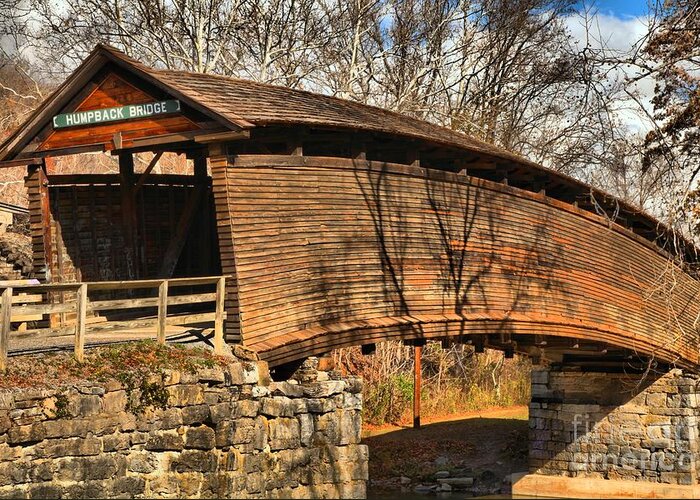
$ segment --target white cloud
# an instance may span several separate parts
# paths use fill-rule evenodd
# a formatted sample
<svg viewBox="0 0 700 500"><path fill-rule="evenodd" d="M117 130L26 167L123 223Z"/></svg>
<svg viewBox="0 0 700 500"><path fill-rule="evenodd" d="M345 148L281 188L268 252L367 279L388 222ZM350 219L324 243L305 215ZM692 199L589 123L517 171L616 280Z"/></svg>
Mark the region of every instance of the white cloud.
<svg viewBox="0 0 700 500"><path fill-rule="evenodd" d="M578 46L582 49L588 44L594 49L607 48L615 51L626 52L630 50L648 33L649 25L646 17L634 17L622 18L611 15L594 12L587 19L584 13L569 16L565 22Z"/></svg>
<svg viewBox="0 0 700 500"><path fill-rule="evenodd" d="M572 37L572 42L580 51L588 47L593 52L605 51L606 56L625 58L641 48L649 31L649 25L647 16L629 17L620 17L595 11L580 12L565 19L565 23ZM649 114L652 110L651 99L653 97L655 81L648 77L626 87L637 96L639 103L621 93L616 109L618 117L632 132L645 133L653 126L645 112L638 107L640 103ZM639 75L637 68L629 65L612 69L607 75L607 80L610 85L619 85L627 78Z"/></svg>

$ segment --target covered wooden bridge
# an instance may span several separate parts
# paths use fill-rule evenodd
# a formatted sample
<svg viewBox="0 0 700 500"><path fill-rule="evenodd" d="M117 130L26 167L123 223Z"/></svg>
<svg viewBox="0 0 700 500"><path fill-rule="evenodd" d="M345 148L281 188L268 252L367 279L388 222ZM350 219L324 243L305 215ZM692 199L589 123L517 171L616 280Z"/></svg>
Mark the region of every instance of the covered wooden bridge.
<svg viewBox="0 0 700 500"><path fill-rule="evenodd" d="M449 339L582 365L651 358L692 368L698 364L698 280L678 258L693 264L696 254L649 216L582 183L457 132L377 108L306 92L210 75L150 69L108 46L98 46L76 71L0 148L2 166L27 165L35 273L45 283L124 281L226 275L226 341L244 343L276 366L344 346L370 344L389 339ZM54 157L104 150L119 157L119 174L53 172ZM193 166L186 176L152 173L163 151L185 154ZM137 152L156 153L148 167L135 170L133 156ZM91 155L80 157L89 172ZM147 297L144 307L157 305Z"/></svg>

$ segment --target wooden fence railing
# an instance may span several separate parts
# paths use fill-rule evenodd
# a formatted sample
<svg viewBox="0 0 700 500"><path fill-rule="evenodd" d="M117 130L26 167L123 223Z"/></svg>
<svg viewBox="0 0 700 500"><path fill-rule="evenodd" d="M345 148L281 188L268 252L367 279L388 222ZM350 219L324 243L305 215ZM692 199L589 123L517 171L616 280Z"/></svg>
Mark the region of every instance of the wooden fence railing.
<svg viewBox="0 0 700 500"><path fill-rule="evenodd" d="M130 330L155 328L157 342L165 344L167 325L181 326L213 322L213 337L214 353L219 354L223 353L224 339L223 334L225 286L226 276L201 277L145 280L47 284L24 284L0 285L1 297L0 326L0 371L7 367L8 350L11 337L20 337L29 341L70 335L74 333L74 353L78 361L83 361L86 334L94 332L121 332ZM27 328L26 324L47 323L47 317L71 315L69 320L61 320L59 326ZM171 294L173 290L189 287L199 289L215 285L215 291L193 293ZM137 290L143 297L103 298L120 292L134 294ZM24 324L22 330L13 329L13 325ZM93 301L89 298L91 294L101 295Z"/></svg>

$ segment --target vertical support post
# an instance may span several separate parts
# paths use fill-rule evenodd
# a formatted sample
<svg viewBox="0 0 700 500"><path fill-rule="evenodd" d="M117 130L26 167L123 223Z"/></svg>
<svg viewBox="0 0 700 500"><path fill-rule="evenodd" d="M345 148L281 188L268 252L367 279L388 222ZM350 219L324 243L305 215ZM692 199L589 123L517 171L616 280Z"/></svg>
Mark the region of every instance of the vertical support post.
<svg viewBox="0 0 700 500"><path fill-rule="evenodd" d="M81 283L77 295L77 318L75 336L74 354L77 361L82 363L84 359L84 350L85 338L86 322L88 287L87 283Z"/></svg>
<svg viewBox="0 0 700 500"><path fill-rule="evenodd" d="M168 291L168 280L164 280L159 284L158 305L157 337L158 344L164 345L166 336L165 332L166 330L167 307Z"/></svg>
<svg viewBox="0 0 700 500"><path fill-rule="evenodd" d="M207 160L206 156L202 155L198 155L193 158L193 164L194 176L198 182L205 182L208 176L207 169Z"/></svg>
<svg viewBox="0 0 700 500"><path fill-rule="evenodd" d="M223 318L224 314L226 290L225 281L225 277L221 276L217 282L216 297L215 322L214 327L214 354L223 355L224 339L224 320Z"/></svg>
<svg viewBox="0 0 700 500"><path fill-rule="evenodd" d="M420 429L421 397L421 386L422 374L421 367L422 345L416 344L414 347L414 385L413 408L413 429Z"/></svg>
<svg viewBox="0 0 700 500"><path fill-rule="evenodd" d="M213 229L210 223L213 217L211 210L211 191L207 188L208 178L207 158L203 152L193 158L193 165L195 182L198 186L202 186L203 195L197 213L195 214L196 220L194 227L196 231L199 248L197 262L198 271L205 275L213 274L211 268L211 254L212 250L211 246L212 238L211 230Z"/></svg>
<svg viewBox="0 0 700 500"><path fill-rule="evenodd" d="M420 153L418 149L413 148L406 151L407 163L408 164L414 167L420 167Z"/></svg>
<svg viewBox="0 0 700 500"><path fill-rule="evenodd" d="M356 135L352 137L351 150L351 155L354 160L361 161L367 161L367 146L362 137Z"/></svg>
<svg viewBox="0 0 700 500"><path fill-rule="evenodd" d="M48 183L45 164L29 164L25 180L29 201L30 223L30 229L33 251L33 273L40 281L48 283L52 282L52 261L53 255L51 241L51 222Z"/></svg>
<svg viewBox="0 0 700 500"><path fill-rule="evenodd" d="M127 279L133 279L138 277L138 255L136 231L137 225L136 202L134 194L134 168L133 155L130 153L124 153L119 155L119 166L121 190L121 202L122 218L126 263Z"/></svg>
<svg viewBox="0 0 700 500"><path fill-rule="evenodd" d="M12 287L6 287L2 293L0 319L0 372L6 370L7 366L8 347L9 339L9 334L11 326L11 317L12 299L13 291Z"/></svg>
<svg viewBox="0 0 700 500"><path fill-rule="evenodd" d="M303 156L303 132L297 130L288 135L288 154L292 156Z"/></svg>

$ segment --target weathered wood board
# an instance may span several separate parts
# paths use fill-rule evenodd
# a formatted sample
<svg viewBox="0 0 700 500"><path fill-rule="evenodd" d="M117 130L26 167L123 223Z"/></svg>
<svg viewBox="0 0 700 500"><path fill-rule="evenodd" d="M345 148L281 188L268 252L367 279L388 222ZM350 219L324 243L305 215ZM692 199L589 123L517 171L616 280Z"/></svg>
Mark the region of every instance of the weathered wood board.
<svg viewBox="0 0 700 500"><path fill-rule="evenodd" d="M243 341L274 364L343 346L397 337L410 338L489 333L555 335L611 343L669 360L678 357L696 364L698 357L698 337L693 323L700 309L698 282L670 264L667 256L646 239L590 213L544 196L496 183L453 174L340 159L250 156L231 157L226 177L228 208L236 259L224 254L224 265L235 266ZM671 304L677 317L669 316Z"/></svg>

